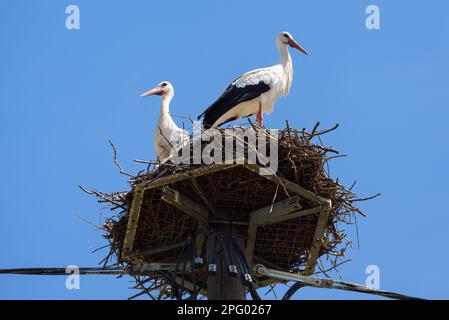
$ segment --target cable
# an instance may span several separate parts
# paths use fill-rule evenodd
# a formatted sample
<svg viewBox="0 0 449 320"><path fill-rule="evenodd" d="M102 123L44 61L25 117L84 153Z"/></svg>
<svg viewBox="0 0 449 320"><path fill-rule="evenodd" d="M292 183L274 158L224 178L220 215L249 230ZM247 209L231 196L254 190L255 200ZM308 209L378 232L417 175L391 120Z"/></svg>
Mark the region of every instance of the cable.
<svg viewBox="0 0 449 320"><path fill-rule="evenodd" d="M228 267L231 265L232 265L232 263L230 259L228 251L221 236L214 231L216 237L222 249L223 253L225 257L226 263Z"/></svg>
<svg viewBox="0 0 449 320"><path fill-rule="evenodd" d="M230 244L233 249L234 250L239 261L239 263L243 268L241 269L242 273L241 275L243 283L248 287L250 295L252 296L253 300L261 300L261 298L257 292L252 281L250 269L248 262L244 253L238 241L235 237L231 237L231 242Z"/></svg>
<svg viewBox="0 0 449 320"><path fill-rule="evenodd" d="M282 299L283 300L290 300L293 295L299 290L304 287L308 286L308 285L302 282L295 282L289 289L285 294Z"/></svg>
<svg viewBox="0 0 449 320"><path fill-rule="evenodd" d="M183 264L181 275L181 289L187 290L191 293L190 298L192 300L196 300L200 290L200 288L198 285L196 277L196 267L202 267L204 259L200 256L197 256L197 239L199 235L203 233L207 236L209 236L209 229L205 228L199 228L197 231L187 238L182 251L177 257L176 273L178 272L181 259ZM190 263L190 271L192 279L192 289L186 289L184 285L187 273L187 266L188 260ZM206 242L203 242L202 251L202 255L206 252L205 244ZM207 241L210 241L210 238L208 237ZM213 248L213 246L208 246Z"/></svg>
<svg viewBox="0 0 449 320"><path fill-rule="evenodd" d="M10 274L33 275L68 275L67 271L70 271L70 269L62 268L20 268L16 269L0 269L0 274ZM124 267L110 268L100 268L78 268L79 274L82 275L124 275L129 274L128 270Z"/></svg>
<svg viewBox="0 0 449 320"><path fill-rule="evenodd" d="M193 241L192 238L190 242L191 244L191 253L192 251L191 260L191 269L192 279L193 291L191 296L191 300L196 300L197 296L197 287L195 273L195 268L196 248L196 241ZM194 239L196 240L196 233Z"/></svg>
<svg viewBox="0 0 449 320"><path fill-rule="evenodd" d="M381 296L392 299L401 300L426 300L421 298L409 296L401 294L390 292L378 290L374 290L370 289L371 290L367 290L364 288L350 287L341 287L336 289L357 292L375 295Z"/></svg>

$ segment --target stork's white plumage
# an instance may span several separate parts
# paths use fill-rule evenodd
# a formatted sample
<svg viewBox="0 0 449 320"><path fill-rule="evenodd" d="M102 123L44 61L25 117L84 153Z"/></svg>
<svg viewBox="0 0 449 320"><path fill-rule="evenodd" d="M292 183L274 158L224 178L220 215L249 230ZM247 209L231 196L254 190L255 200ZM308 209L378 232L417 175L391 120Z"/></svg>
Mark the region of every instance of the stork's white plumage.
<svg viewBox="0 0 449 320"><path fill-rule="evenodd" d="M169 112L170 103L174 96L174 89L171 83L164 81L154 88L141 95L141 97L146 97L152 95L157 95L161 96L161 106L160 115L153 141L153 147L159 161L163 163L170 159L172 152L177 151L182 147L183 143L185 143L190 139L189 135L175 124Z"/></svg>
<svg viewBox="0 0 449 320"><path fill-rule="evenodd" d="M290 33L286 32L281 32L277 38L276 43L281 55L280 63L271 67L257 69L244 74L231 83L226 90L199 118L204 117L203 122L205 129L214 128L231 121L254 115L259 124L263 126L263 113L271 113L274 104L278 97L287 95L290 89L293 76L293 71L292 60L288 48L290 46L297 49L307 55L308 54L294 39Z"/></svg>

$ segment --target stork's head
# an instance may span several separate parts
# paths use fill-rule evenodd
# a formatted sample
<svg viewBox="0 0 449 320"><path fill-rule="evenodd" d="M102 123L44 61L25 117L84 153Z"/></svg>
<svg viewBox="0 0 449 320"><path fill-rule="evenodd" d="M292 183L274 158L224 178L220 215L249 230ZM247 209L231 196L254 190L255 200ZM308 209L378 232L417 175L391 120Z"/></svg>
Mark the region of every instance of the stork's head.
<svg viewBox="0 0 449 320"><path fill-rule="evenodd" d="M300 45L295 41L293 37L289 32L284 31L280 33L277 40L278 44L278 45L289 46L296 49L300 51L306 55L309 55L307 51Z"/></svg>
<svg viewBox="0 0 449 320"><path fill-rule="evenodd" d="M167 81L163 81L154 88L142 94L141 97L145 97L153 95L158 95L163 97L168 96L173 96L174 94L174 89L171 83Z"/></svg>

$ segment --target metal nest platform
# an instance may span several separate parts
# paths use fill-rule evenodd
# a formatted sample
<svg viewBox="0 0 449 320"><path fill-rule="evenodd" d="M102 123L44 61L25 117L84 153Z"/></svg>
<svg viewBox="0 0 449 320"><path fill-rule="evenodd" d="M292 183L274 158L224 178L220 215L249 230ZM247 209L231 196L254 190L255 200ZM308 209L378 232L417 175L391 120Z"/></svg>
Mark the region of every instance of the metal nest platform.
<svg viewBox="0 0 449 320"><path fill-rule="evenodd" d="M278 172L270 175L261 175L259 171L263 166L258 163L195 165L149 165L147 170L130 178L131 192L106 194L94 190L90 192L101 198L100 202L112 203L112 210L119 211L115 217L108 219L103 228L110 243L110 254L102 261L106 265L114 255L118 263L138 269L146 265L171 265L176 275L179 270L178 258L186 242L199 230L214 226L222 236L238 235L249 267L259 263L278 270L305 275L315 274L317 265L322 274L338 266L350 242L337 225L352 223L355 214L364 214L354 205L358 201L368 200L358 198L353 192L332 179L326 169L329 161L340 156L338 151L323 145L321 137L339 126L320 132L318 123L311 131L292 129L287 124L287 128L280 131L276 137L278 145ZM200 269L189 276L190 265L183 270L186 274L182 281L182 289L190 291L189 282L194 281L202 294L207 294L207 271ZM197 255L207 261L208 253L204 251L207 235L195 238ZM166 274L154 272L153 279L161 287L170 287L169 282L179 278L167 279ZM266 277L254 277L255 289L278 282ZM253 125L253 129L262 134L268 134L264 130ZM139 277L136 287L146 291ZM272 137L267 135L268 144ZM123 171L115 158L116 165Z"/></svg>
<svg viewBox="0 0 449 320"><path fill-rule="evenodd" d="M316 195L293 182L274 176L263 176L258 174L259 165L210 165L140 183L134 187L126 234L123 240L122 259L134 263L176 262L176 250L183 245L186 238L201 226L212 224L227 224L232 232L244 233L246 257L250 263L254 260L285 270L299 270L304 266L303 274L312 274L323 243L324 232L328 225L332 202ZM285 188L280 187L281 182Z"/></svg>

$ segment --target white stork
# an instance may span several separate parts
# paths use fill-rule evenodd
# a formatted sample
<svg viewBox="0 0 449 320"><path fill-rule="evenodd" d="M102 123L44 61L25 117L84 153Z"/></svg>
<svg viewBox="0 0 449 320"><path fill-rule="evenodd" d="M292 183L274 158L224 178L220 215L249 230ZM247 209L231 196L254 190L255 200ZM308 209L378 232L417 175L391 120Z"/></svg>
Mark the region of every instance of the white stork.
<svg viewBox="0 0 449 320"><path fill-rule="evenodd" d="M141 97L146 97L152 95L158 95L162 97L161 102L161 108L160 115L156 131L153 140L153 146L158 160L163 163L170 159L172 151L177 151L182 147L183 143L189 142L189 135L183 130L176 125L169 113L169 105L174 96L174 89L171 83L166 81L162 82L154 88L142 94Z"/></svg>
<svg viewBox="0 0 449 320"><path fill-rule="evenodd" d="M296 42L290 33L286 32L281 32L277 38L276 43L281 55L281 59L279 64L266 68L262 68L251 71L244 74L231 83L223 94L211 105L207 109L199 118L203 117L204 129L214 128L231 121L254 115L258 123L263 127L263 112L272 113L273 105L278 97L288 95L291 85L293 74L292 60L288 48L290 46L297 49L306 55L308 55L305 49Z"/></svg>

